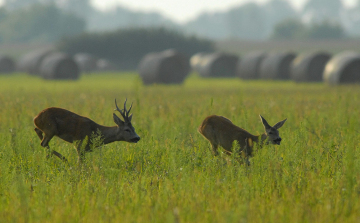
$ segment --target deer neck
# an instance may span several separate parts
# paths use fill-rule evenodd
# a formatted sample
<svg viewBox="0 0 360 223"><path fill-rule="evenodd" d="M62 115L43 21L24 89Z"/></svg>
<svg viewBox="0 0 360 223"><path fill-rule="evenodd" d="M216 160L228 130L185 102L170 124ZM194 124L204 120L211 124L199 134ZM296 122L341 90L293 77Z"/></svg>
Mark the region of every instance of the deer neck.
<svg viewBox="0 0 360 223"><path fill-rule="evenodd" d="M104 141L102 142L105 144L112 143L110 142L118 141L117 135L118 127L119 126L110 126L112 127L106 126L101 126L101 124L98 128L100 131L102 135Z"/></svg>
<svg viewBox="0 0 360 223"><path fill-rule="evenodd" d="M266 144L267 137L266 133L263 133L263 134L255 136L253 140L255 142L260 146L260 149L264 144L265 142Z"/></svg>

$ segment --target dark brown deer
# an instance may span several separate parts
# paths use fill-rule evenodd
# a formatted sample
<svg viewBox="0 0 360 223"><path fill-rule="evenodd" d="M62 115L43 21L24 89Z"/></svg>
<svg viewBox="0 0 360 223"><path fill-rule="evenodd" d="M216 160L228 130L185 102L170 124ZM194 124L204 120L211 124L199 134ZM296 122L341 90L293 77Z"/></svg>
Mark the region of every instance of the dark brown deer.
<svg viewBox="0 0 360 223"><path fill-rule="evenodd" d="M237 141L238 145L240 146L239 151L243 157L247 157L252 156L253 143L259 143L261 147L262 143L267 143L280 145L281 139L278 129L283 126L283 125L287 119L279 122L273 126L270 126L266 120L260 115L261 120L265 129L265 133L261 135L253 135L241 128L235 125L228 119L222 116L213 115L206 117L198 129L199 133L203 135L211 144L214 156L218 156L218 147L220 146L224 149L226 154L231 155L234 141Z"/></svg>
<svg viewBox="0 0 360 223"><path fill-rule="evenodd" d="M125 101L123 110L119 109L115 100L116 110L120 113L124 120L123 122L114 112L113 115L114 122L118 125L112 127L100 125L88 118L79 115L65 109L54 107L47 108L40 112L34 119L35 129L34 129L41 141L41 146L48 149L51 155L55 155L63 161L67 162L67 159L59 153L54 150L50 151L49 142L54 136L56 136L67 142L74 143L78 153L80 164L83 160L86 152L90 152L91 150L92 143L90 139L94 134L100 133L100 136L103 141L103 144L107 144L116 141L124 141L133 143L137 143L140 139L131 123L132 118L132 114L129 116L132 105L132 103L128 111L126 108L126 99ZM48 153L47 158L50 157Z"/></svg>

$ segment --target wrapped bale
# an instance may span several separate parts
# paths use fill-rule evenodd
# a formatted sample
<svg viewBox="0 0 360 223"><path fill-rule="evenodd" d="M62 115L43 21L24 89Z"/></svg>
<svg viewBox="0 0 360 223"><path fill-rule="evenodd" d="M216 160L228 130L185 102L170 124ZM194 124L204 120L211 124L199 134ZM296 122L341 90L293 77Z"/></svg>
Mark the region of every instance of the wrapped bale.
<svg viewBox="0 0 360 223"><path fill-rule="evenodd" d="M108 60L104 59L98 59L96 65L96 69L99 71L114 71L118 70L115 65Z"/></svg>
<svg viewBox="0 0 360 223"><path fill-rule="evenodd" d="M17 70L23 72L25 72L32 75L40 75L40 67L41 63L45 57L53 53L53 50L49 49L39 49L41 50L36 50L28 53L21 57L17 65Z"/></svg>
<svg viewBox="0 0 360 223"><path fill-rule="evenodd" d="M89 54L83 53L79 53L74 55L74 59L78 66L82 73L83 72L88 73L93 72L97 70L97 65L98 59L95 57Z"/></svg>
<svg viewBox="0 0 360 223"><path fill-rule="evenodd" d="M69 55L62 53L59 52L51 54L49 56L45 57L41 64L40 69L40 75L45 79L78 79L80 74L80 71L78 66L72 57L68 56Z"/></svg>
<svg viewBox="0 0 360 223"><path fill-rule="evenodd" d="M237 76L243 79L258 79L260 75L260 68L261 62L266 58L267 54L263 52L253 52L248 54L243 57L242 58L237 65Z"/></svg>
<svg viewBox="0 0 360 223"><path fill-rule="evenodd" d="M316 52L318 53L304 54L303 54L299 56L294 59L291 65L291 79L297 82L318 82L322 81L323 74L325 67L325 66L329 60L330 60L331 56L329 53L321 52Z"/></svg>
<svg viewBox="0 0 360 223"><path fill-rule="evenodd" d="M190 69L189 58L180 53L173 50L165 50L167 51L150 53L144 56L144 57L139 64L138 70L144 84L160 83L167 84L179 84L183 82L186 77L189 73Z"/></svg>
<svg viewBox="0 0 360 223"><path fill-rule="evenodd" d="M9 57L4 55L0 55L0 73L4 73L3 74L7 73L11 73L15 71L15 62Z"/></svg>
<svg viewBox="0 0 360 223"><path fill-rule="evenodd" d="M208 54L203 56L201 60L201 62L199 66L199 71L200 76L205 77L234 77L236 74L236 67L239 59L237 56L228 54L220 53L214 53L212 54Z"/></svg>
<svg viewBox="0 0 360 223"><path fill-rule="evenodd" d="M200 69L202 65L202 61L203 59L207 54L208 53L200 52L202 53L198 53L194 55L190 58L190 65L192 70L199 73Z"/></svg>
<svg viewBox="0 0 360 223"><path fill-rule="evenodd" d="M347 51L336 55L326 64L325 69L323 75L323 80L328 83L331 84L354 83L360 83L360 54L355 52L351 52Z"/></svg>
<svg viewBox="0 0 360 223"><path fill-rule="evenodd" d="M295 54L291 53L272 53L274 54L270 54L265 58L262 60L260 67L260 78L264 79L285 80L289 79L290 77L290 66L295 57Z"/></svg>

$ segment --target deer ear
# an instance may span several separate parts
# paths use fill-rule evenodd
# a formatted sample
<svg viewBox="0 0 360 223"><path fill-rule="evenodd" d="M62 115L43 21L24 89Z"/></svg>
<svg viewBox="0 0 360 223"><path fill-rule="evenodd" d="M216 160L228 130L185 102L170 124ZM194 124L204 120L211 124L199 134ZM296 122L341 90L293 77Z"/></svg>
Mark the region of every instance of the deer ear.
<svg viewBox="0 0 360 223"><path fill-rule="evenodd" d="M264 118L260 115L259 115L262 122L265 128L266 129L270 129L271 127Z"/></svg>
<svg viewBox="0 0 360 223"><path fill-rule="evenodd" d="M132 114L133 115L132 113L128 118L131 123L132 118Z"/></svg>
<svg viewBox="0 0 360 223"><path fill-rule="evenodd" d="M273 126L274 128L278 129L283 126L283 125L287 119L283 119L285 120L279 122Z"/></svg>
<svg viewBox="0 0 360 223"><path fill-rule="evenodd" d="M118 116L117 117L115 113L113 113L113 119L115 123L119 126L123 125L124 123Z"/></svg>

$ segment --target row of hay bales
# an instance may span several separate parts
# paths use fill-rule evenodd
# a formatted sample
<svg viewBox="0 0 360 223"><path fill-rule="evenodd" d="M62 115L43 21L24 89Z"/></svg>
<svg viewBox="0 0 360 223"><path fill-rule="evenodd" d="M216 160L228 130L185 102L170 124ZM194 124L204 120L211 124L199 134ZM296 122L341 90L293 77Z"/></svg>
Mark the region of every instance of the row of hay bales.
<svg viewBox="0 0 360 223"><path fill-rule="evenodd" d="M360 54L355 52L345 52L334 55L324 52L309 53L297 55L291 52L285 53L275 53L253 52L245 55L241 58L237 58L236 56L223 53L215 53L211 54L199 53L190 58L190 62L192 69L197 72L203 77L239 77L243 79L293 80L297 82L317 82L324 81L331 84L348 83L360 82Z"/></svg>
<svg viewBox="0 0 360 223"><path fill-rule="evenodd" d="M360 54L352 52L345 52L334 55L324 52L320 52L308 53L297 55L291 52L276 53L254 52L245 55L241 58L227 53L198 53L189 58L174 50L164 50L166 51L150 53L144 56L139 65L138 70L144 84L162 83L165 84L177 84L182 83L191 70L195 71L202 77L239 77L246 80L251 79L286 80L293 80L297 82L317 82L324 81L332 84L360 82Z"/></svg>
<svg viewBox="0 0 360 223"><path fill-rule="evenodd" d="M17 64L17 71L24 72L33 75L39 76L45 79L70 79L75 80L79 78L81 73L87 73L91 72L109 70L113 70L114 68L111 64L105 60L99 59L89 54L81 53L71 56L65 53L55 51L51 49L40 49L28 53L22 56Z"/></svg>
<svg viewBox="0 0 360 223"><path fill-rule="evenodd" d="M64 53L46 49L39 50L33 51L21 57L17 65L17 70L21 72L25 72L31 75L39 76L45 79L70 79L74 80L79 78L80 74L80 70L78 65L72 57Z"/></svg>

